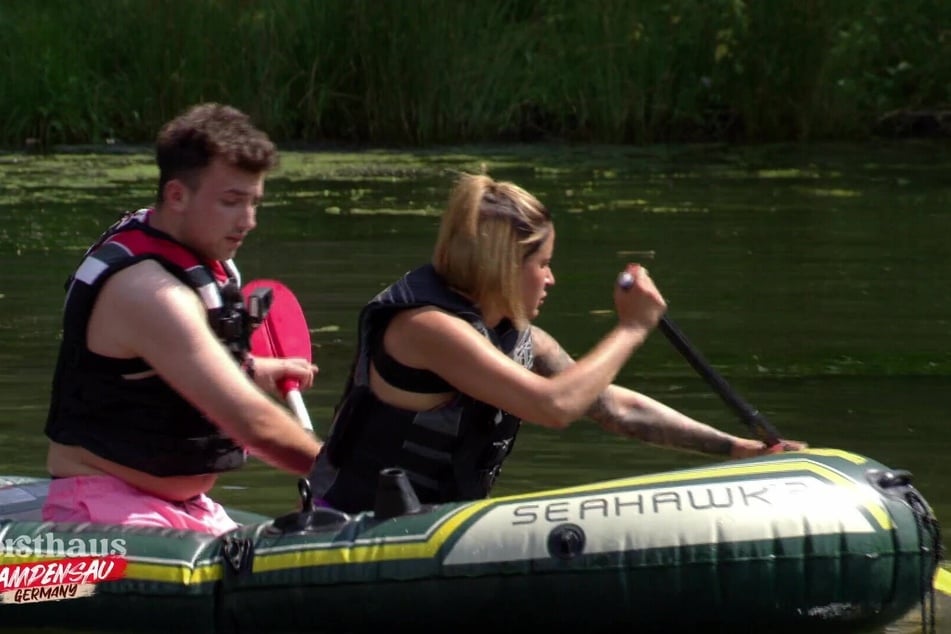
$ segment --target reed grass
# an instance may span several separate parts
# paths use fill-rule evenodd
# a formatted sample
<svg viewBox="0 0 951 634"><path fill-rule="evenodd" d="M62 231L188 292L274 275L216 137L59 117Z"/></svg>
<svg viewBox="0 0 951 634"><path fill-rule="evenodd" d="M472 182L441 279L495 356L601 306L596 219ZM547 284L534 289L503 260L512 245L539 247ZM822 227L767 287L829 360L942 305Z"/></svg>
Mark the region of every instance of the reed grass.
<svg viewBox="0 0 951 634"><path fill-rule="evenodd" d="M4 0L0 5L0 145L19 148L28 138L45 147L60 143L151 142L159 125L194 101L221 100L246 110L278 141L333 142L416 145L555 138L581 141L637 143L702 140L764 141L857 138L868 135L879 115L897 108L942 108L951 103L951 4L941 0L633 0L403 0L41 0Z"/></svg>

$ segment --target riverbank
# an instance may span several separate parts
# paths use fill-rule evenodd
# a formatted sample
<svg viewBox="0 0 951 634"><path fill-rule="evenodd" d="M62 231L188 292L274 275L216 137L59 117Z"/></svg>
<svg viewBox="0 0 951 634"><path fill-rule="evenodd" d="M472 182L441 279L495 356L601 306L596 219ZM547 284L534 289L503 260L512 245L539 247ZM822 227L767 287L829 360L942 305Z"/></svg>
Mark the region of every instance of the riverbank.
<svg viewBox="0 0 951 634"><path fill-rule="evenodd" d="M432 144L553 141L636 144L719 141L745 143L864 139L874 135L947 134L951 78L951 4L936 0L910 0L899 5L885 0L777 0L766 2L507 0L473 3L438 0L395 2L355 0L140 2L136 0L104 0L94 3L47 0L41 3L0 3L0 22L8 45L0 49L0 146L18 149L30 143L47 149L60 144L150 143L158 126L195 101L218 99L246 110L279 142L368 144L417 147Z"/></svg>

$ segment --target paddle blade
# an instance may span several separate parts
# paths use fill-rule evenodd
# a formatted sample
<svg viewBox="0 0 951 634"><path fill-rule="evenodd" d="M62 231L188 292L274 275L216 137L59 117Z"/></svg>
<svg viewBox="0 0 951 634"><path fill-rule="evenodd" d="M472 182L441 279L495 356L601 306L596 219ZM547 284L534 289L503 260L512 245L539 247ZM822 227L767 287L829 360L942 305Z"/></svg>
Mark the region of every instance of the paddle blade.
<svg viewBox="0 0 951 634"><path fill-rule="evenodd" d="M297 299L289 288L276 280L251 280L242 288L245 299L255 290L262 288L271 288L273 295L270 310L265 319L251 337L251 350L253 355L278 358L297 357L312 360L312 348L310 334L304 313Z"/></svg>
<svg viewBox="0 0 951 634"><path fill-rule="evenodd" d="M943 594L951 596L951 572L943 568L939 567L934 578L934 588Z"/></svg>
<svg viewBox="0 0 951 634"><path fill-rule="evenodd" d="M278 280L261 279L249 281L243 288L242 292L246 301L254 291L270 287L272 294L270 309L265 318L254 332L250 338L251 353L258 357L282 358L297 357L312 361L312 348L310 335L305 316L300 304L290 289ZM290 405L306 429L311 430L312 426L299 391L299 381L286 379L279 382L279 387Z"/></svg>

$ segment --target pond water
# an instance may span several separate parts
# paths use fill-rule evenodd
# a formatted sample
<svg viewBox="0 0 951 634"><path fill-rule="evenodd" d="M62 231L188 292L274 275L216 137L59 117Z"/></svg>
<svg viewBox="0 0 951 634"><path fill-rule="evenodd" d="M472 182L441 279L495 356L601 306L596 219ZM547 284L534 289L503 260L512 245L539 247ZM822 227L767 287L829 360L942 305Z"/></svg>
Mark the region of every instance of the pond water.
<svg viewBox="0 0 951 634"><path fill-rule="evenodd" d="M951 524L951 480L947 475L951 394L951 272L945 246L951 231L951 147L934 143L906 142L864 145L732 147L712 146L619 147L564 146L464 147L419 151L287 152L269 182L257 229L237 257L245 278L278 278L294 289L308 316L320 372L317 385L305 395L317 432L324 433L353 354L357 312L368 299L397 276L429 258L438 221L455 172L487 168L494 177L513 180L536 194L554 213L558 234L553 266L557 279L538 322L576 356L588 350L613 325L611 283L625 261L644 261L669 303L669 314L730 384L788 437L863 454L909 472L945 526ZM157 178L147 149L108 154L0 155L0 473L44 475L45 439L42 432L57 344L64 281L87 245L124 210L149 205ZM496 488L497 494L536 490L713 462L714 458L652 447L611 435L581 421L561 434L531 426L525 428ZM620 374L618 382L653 396L705 422L740 435L747 430L658 332L654 334ZM257 462L223 477L213 495L227 504L265 513L283 513L297 501L294 479ZM889 631L916 631L915 615Z"/></svg>

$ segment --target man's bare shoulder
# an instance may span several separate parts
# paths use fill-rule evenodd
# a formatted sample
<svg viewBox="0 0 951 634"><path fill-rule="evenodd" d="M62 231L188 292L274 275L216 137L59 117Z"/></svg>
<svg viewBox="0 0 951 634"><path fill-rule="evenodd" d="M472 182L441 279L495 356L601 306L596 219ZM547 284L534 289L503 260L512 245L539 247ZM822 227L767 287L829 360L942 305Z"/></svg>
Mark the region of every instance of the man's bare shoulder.
<svg viewBox="0 0 951 634"><path fill-rule="evenodd" d="M185 298L192 303L198 299L192 290L155 260L143 260L116 273L105 283L100 295L100 300L119 305L133 305L144 301L152 305L168 302L178 302Z"/></svg>
<svg viewBox="0 0 951 634"><path fill-rule="evenodd" d="M155 345L174 346L185 338L193 337L195 329L205 327L203 309L197 295L191 289L156 262L147 260L135 264L113 275L102 288L91 316L87 336L89 348L103 355L123 358L140 356L148 358L154 354Z"/></svg>

